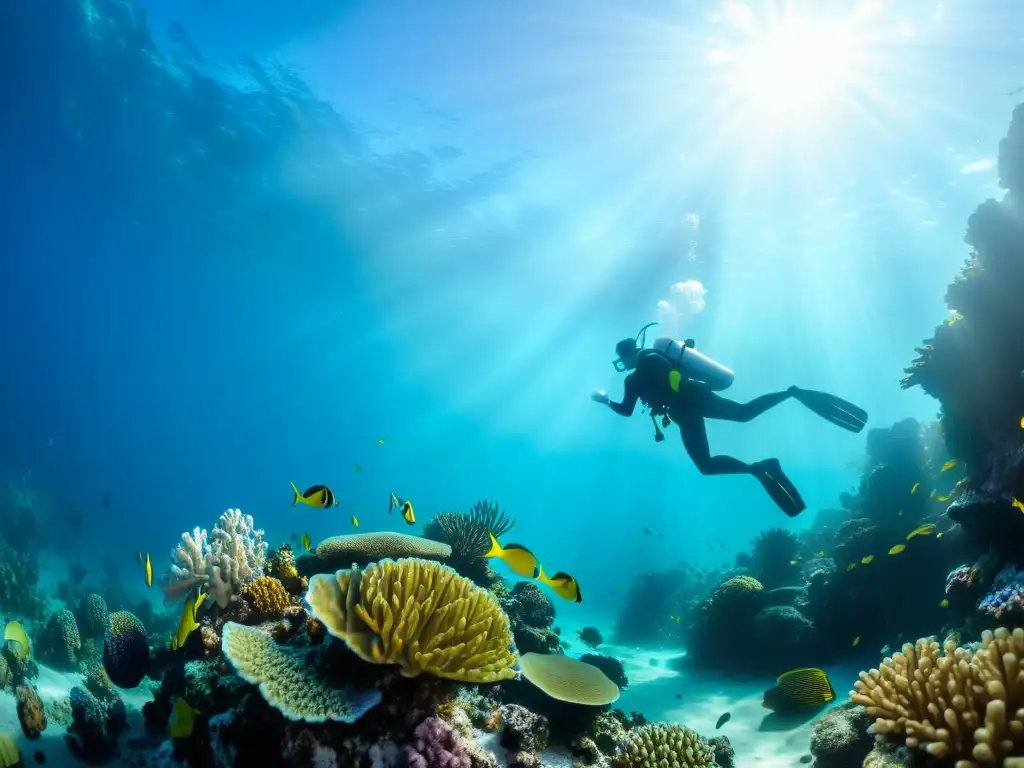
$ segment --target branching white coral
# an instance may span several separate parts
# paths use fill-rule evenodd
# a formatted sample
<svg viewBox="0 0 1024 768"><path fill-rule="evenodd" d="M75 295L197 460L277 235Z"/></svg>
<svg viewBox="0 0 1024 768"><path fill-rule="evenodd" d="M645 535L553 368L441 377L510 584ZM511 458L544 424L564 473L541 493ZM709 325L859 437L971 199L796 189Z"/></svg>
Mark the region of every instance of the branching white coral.
<svg viewBox="0 0 1024 768"><path fill-rule="evenodd" d="M263 540L263 529L255 529L253 518L236 509L228 509L222 516L209 537L205 529L196 528L191 532L183 533L181 543L171 552L170 584L166 592L173 594L178 583L186 590L196 584L207 584L209 593L220 608L225 608L236 599L244 586L263 573L267 545Z"/></svg>

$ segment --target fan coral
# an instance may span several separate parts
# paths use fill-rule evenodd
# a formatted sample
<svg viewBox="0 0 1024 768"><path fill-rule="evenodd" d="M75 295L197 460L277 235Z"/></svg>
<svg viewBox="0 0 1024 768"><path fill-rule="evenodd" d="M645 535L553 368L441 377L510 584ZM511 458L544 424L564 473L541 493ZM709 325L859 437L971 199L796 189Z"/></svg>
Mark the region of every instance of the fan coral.
<svg viewBox="0 0 1024 768"><path fill-rule="evenodd" d="M440 564L417 559L385 560L362 569L354 568L311 578L306 598L310 614L325 625L330 634L341 639L362 659L376 664L399 664L403 675L410 678L425 672L441 677L466 682L491 682L513 678L516 655L509 649L512 644L509 621L492 594Z"/></svg>
<svg viewBox="0 0 1024 768"><path fill-rule="evenodd" d="M519 658L522 675L549 696L560 701L593 706L600 706L616 702L620 695L619 687L597 666L562 655L528 653Z"/></svg>
<svg viewBox="0 0 1024 768"><path fill-rule="evenodd" d="M353 723L381 701L381 691L329 687L319 680L313 667L308 664L303 650L277 644L271 636L258 629L227 621L222 630L222 651L244 680L258 686L264 700L291 720L313 722L335 721Z"/></svg>
<svg viewBox="0 0 1024 768"><path fill-rule="evenodd" d="M208 592L222 610L235 600L243 587L263 572L267 545L263 540L263 531L254 527L253 518L236 509L230 509L223 513L209 538L205 529L195 528L191 533L185 532L180 543L171 554L170 582L165 589L165 595L183 597L196 584L208 583Z"/></svg>
<svg viewBox="0 0 1024 768"><path fill-rule="evenodd" d="M415 728L413 745L406 747L406 757L409 768L472 768L473 763L469 747L453 727L437 717L429 717Z"/></svg>
<svg viewBox="0 0 1024 768"><path fill-rule="evenodd" d="M81 647L81 641L77 622L73 613L67 609L60 609L51 615L48 622L40 633L34 645L38 657L41 661L61 669L74 669L78 662L78 653Z"/></svg>
<svg viewBox="0 0 1024 768"><path fill-rule="evenodd" d="M862 672L850 696L852 701L865 706L869 716L875 718L875 729L878 736L902 738L907 746L965 768L996 764L997 760L1020 754L1024 748L1024 674L1019 661L1024 655L1024 629L1001 629L983 632L981 647L973 653L948 639L942 648L932 639L920 639L915 646L905 644L902 651L884 659L878 669ZM1024 758L1002 760L1003 768L1021 768Z"/></svg>
<svg viewBox="0 0 1024 768"><path fill-rule="evenodd" d="M350 564L354 561L370 562L386 558L395 558L408 557L444 559L451 556L451 546L413 535L388 532L342 535L325 539L316 547L315 554L322 561Z"/></svg>
<svg viewBox="0 0 1024 768"><path fill-rule="evenodd" d="M111 681L120 688L134 688L143 680L149 663L149 650L147 633L141 621L133 614L127 611L118 611L109 616L109 625L104 642L103 665Z"/></svg>
<svg viewBox="0 0 1024 768"><path fill-rule="evenodd" d="M469 513L455 512L445 512L437 514L424 528L424 536L444 542L451 545L454 556L460 558L480 558L490 549L490 534L499 538L514 526L515 520L507 516L496 503L484 499L474 504Z"/></svg>
<svg viewBox="0 0 1024 768"><path fill-rule="evenodd" d="M675 724L655 723L631 730L627 734L623 752L616 758L615 765L621 768L661 768L659 767L696 768L700 766L714 767L714 748L688 728Z"/></svg>
<svg viewBox="0 0 1024 768"><path fill-rule="evenodd" d="M290 596L278 579L271 577L262 576L247 584L242 593L252 601L256 609L264 618L279 618L290 603Z"/></svg>
<svg viewBox="0 0 1024 768"><path fill-rule="evenodd" d="M107 604L103 597L92 592L86 598L82 607L84 629L86 637L103 637L109 624L109 613Z"/></svg>

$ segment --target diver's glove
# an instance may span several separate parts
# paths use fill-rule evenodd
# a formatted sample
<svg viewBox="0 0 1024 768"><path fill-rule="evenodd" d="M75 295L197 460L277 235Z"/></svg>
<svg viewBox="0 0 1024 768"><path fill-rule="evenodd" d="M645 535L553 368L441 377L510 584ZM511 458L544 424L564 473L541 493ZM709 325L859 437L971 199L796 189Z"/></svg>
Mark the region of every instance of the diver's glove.
<svg viewBox="0 0 1024 768"><path fill-rule="evenodd" d="M591 399L595 402L606 405L610 402L610 398L608 396L605 392L593 392L591 395Z"/></svg>

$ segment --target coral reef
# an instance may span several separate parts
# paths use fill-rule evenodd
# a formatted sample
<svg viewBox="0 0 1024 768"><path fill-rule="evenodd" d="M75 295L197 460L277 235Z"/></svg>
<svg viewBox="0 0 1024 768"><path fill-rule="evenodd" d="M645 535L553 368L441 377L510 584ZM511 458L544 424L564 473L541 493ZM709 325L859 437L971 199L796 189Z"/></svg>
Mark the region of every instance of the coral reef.
<svg viewBox="0 0 1024 768"><path fill-rule="evenodd" d="M37 588L39 577L39 568L37 559L33 549L18 550L0 543L0 604L6 612L17 614L30 618L40 618L43 614L45 603Z"/></svg>
<svg viewBox="0 0 1024 768"><path fill-rule="evenodd" d="M596 627L587 626L579 630L577 634L582 643L591 649L595 649L603 643L603 638L600 632Z"/></svg>
<svg viewBox="0 0 1024 768"><path fill-rule="evenodd" d="M127 714L122 700L116 695L106 701L102 701L87 690L76 686L70 691L70 703L72 715L72 722L68 729L66 740L71 752L82 761L90 763L100 763L106 761L118 751L117 739L127 726Z"/></svg>
<svg viewBox="0 0 1024 768"><path fill-rule="evenodd" d="M350 565L354 563L364 564L387 558L447 559L452 551L449 545L413 535L389 532L375 532L336 536L323 540L315 549L316 558L323 564L337 567Z"/></svg>
<svg viewBox="0 0 1024 768"><path fill-rule="evenodd" d="M869 721L864 708L851 703L847 703L828 712L814 723L811 740L810 751L814 758L814 768L847 768L860 765L875 743L873 737L868 733Z"/></svg>
<svg viewBox="0 0 1024 768"><path fill-rule="evenodd" d="M164 595L183 598L196 584L206 584L208 592L219 608L224 609L237 599L243 587L263 573L267 546L263 539L263 530L255 528L252 517L236 509L230 509L223 513L209 536L205 529L196 528L191 532L183 533L181 542L171 554L172 563Z"/></svg>
<svg viewBox="0 0 1024 768"><path fill-rule="evenodd" d="M413 743L406 747L405 754L409 768L473 768L470 747L460 734L451 725L436 717L430 717L417 726L413 734Z"/></svg>
<svg viewBox="0 0 1024 768"><path fill-rule="evenodd" d="M991 619L1005 621L1019 621L1024 615L1024 571L1018 571L1013 565L1007 565L996 576L989 592L977 605L977 610Z"/></svg>
<svg viewBox="0 0 1024 768"><path fill-rule="evenodd" d="M123 688L134 688L141 682L146 673L150 659L148 637L144 626L135 615L127 611L119 611L109 615L109 623L104 642L103 665L111 681L116 685Z"/></svg>
<svg viewBox="0 0 1024 768"><path fill-rule="evenodd" d="M634 575L623 601L623 608L614 627L615 642L630 644L682 642L703 602L713 588L722 581L724 574L720 569L709 570L687 563L675 569L642 571Z"/></svg>
<svg viewBox="0 0 1024 768"><path fill-rule="evenodd" d="M281 617L286 609L291 603L290 595L280 580L274 577L260 576L246 585L242 590L242 594L249 599L260 616L267 619L276 619Z"/></svg>
<svg viewBox="0 0 1024 768"><path fill-rule="evenodd" d="M766 655L745 653L742 649L746 648L754 631L754 621L764 602L764 590L760 582L750 576L736 576L721 583L701 605L688 629L688 662L707 668L736 668L737 663L744 665L743 669L752 668L762 669L774 665L772 659Z"/></svg>
<svg viewBox="0 0 1024 768"><path fill-rule="evenodd" d="M21 684L16 688L17 711L18 717L24 733L29 739L38 739L42 731L46 729L47 723L44 705L36 689L28 684Z"/></svg>
<svg viewBox="0 0 1024 768"><path fill-rule="evenodd" d="M799 542L795 534L778 527L774 527L761 532L753 542L752 553L752 571L757 580L767 589L793 584L801 577L800 571L792 565L797 554Z"/></svg>
<svg viewBox="0 0 1024 768"><path fill-rule="evenodd" d="M312 577L306 597L311 615L324 624L330 634L343 640L362 659L377 664L398 664L403 675L412 677L424 672L444 678L468 682L493 682L514 677L515 657L508 619L492 595L442 564L410 558L396 561L384 560L362 569L357 568Z"/></svg>
<svg viewBox="0 0 1024 768"><path fill-rule="evenodd" d="M555 617L555 610L553 602L535 583L520 580L510 591L500 582L490 588L503 611L508 616L516 647L521 652L562 653L560 639L551 627Z"/></svg>
<svg viewBox="0 0 1024 768"><path fill-rule="evenodd" d="M875 718L874 729L880 737L903 740L907 747L967 768L980 764L989 765L1000 759L1023 753L1024 746L1024 689L1020 661L1024 656L1024 629L1000 629L983 633L981 645L976 651L958 647L949 639L941 646L932 639L920 639L916 645L905 644L902 651L884 659L879 668L861 673L850 699L855 703L865 706L868 716Z"/></svg>
<svg viewBox="0 0 1024 768"><path fill-rule="evenodd" d="M65 608L54 612L33 643L38 660L57 669L72 670L77 669L79 652L81 648L81 640L78 625L74 614Z"/></svg>
<svg viewBox="0 0 1024 768"><path fill-rule="evenodd" d="M716 766L714 748L691 730L682 725L658 723L644 726L628 732L624 749L615 762L616 768L651 768L655 766L678 766L678 768L696 768L700 766Z"/></svg>
<svg viewBox="0 0 1024 768"><path fill-rule="evenodd" d="M352 723L381 701L380 691L357 689L353 687L336 688L326 685L314 674L315 666L310 664L303 649L293 649L275 642L271 636L259 629L230 622L224 625L222 632L222 652L243 679L258 687L265 700L289 719L310 722L334 721Z"/></svg>
<svg viewBox="0 0 1024 768"><path fill-rule="evenodd" d="M628 680L622 662L613 657L601 654L587 653L579 656L579 661L589 664L596 667L602 671L618 688L622 689L628 686Z"/></svg>
<svg viewBox="0 0 1024 768"><path fill-rule="evenodd" d="M82 603L82 614L79 618L79 626L82 630L85 637L90 638L103 638L109 625L109 610L105 600L100 594L90 593Z"/></svg>

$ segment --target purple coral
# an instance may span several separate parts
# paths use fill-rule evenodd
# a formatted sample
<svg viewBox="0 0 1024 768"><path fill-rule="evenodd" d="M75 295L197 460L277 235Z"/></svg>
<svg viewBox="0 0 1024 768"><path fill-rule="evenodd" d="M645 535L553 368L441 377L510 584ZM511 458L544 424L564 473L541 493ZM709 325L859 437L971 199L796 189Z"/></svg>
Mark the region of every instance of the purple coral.
<svg viewBox="0 0 1024 768"><path fill-rule="evenodd" d="M436 717L429 717L415 728L413 744L406 747L406 756L409 768L472 768L473 763L466 743L454 728L446 722Z"/></svg>

